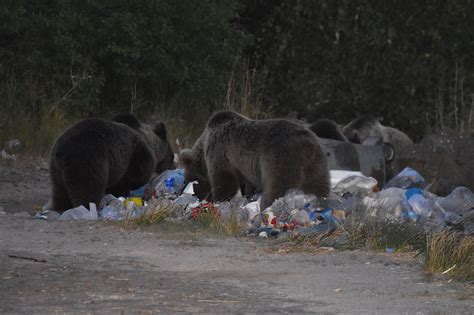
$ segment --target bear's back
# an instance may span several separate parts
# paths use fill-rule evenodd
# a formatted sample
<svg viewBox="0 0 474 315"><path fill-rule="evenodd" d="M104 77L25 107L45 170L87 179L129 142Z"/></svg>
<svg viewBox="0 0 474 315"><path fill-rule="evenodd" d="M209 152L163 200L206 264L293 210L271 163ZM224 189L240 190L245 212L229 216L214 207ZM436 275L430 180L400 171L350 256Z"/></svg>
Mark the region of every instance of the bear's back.
<svg viewBox="0 0 474 315"><path fill-rule="evenodd" d="M57 160L91 159L92 160L99 159L105 156L110 156L111 152L116 160L126 158L130 155L132 150L131 145L140 135L130 128L124 125L96 118L82 120L67 129L59 136L54 145L52 150L51 157Z"/></svg>
<svg viewBox="0 0 474 315"><path fill-rule="evenodd" d="M256 155L278 155L282 152L302 150L309 148L312 152L315 146L319 147L319 143L315 134L303 125L284 119L270 119L268 120L233 120L222 124L217 128L211 129L205 145L207 152L215 150L228 152L232 155L252 156Z"/></svg>

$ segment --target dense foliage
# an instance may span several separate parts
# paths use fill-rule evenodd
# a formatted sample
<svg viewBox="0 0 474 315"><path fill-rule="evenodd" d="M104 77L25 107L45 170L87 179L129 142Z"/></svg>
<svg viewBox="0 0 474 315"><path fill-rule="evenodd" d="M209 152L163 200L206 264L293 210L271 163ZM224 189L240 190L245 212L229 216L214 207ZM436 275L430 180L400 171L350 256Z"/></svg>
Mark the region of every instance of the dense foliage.
<svg viewBox="0 0 474 315"><path fill-rule="evenodd" d="M180 116L185 125L193 120L204 120L212 110L224 106L232 88L240 85L228 83L240 79L241 63L254 69L251 83L265 88L244 89L262 94L257 97L242 96L242 100L260 100L265 111L276 116L290 115L310 120L323 116L344 123L360 113L371 113L382 119L385 124L401 128L416 138L431 128L446 125L462 130L472 130L474 103L474 1L381 1L241 0L143 0L139 1L71 0L5 0L0 3L0 109L4 115L0 119L0 128L11 128L6 122L13 117L28 119L58 111L71 120L93 115L106 116L119 111L132 111L143 116L158 112L167 112L169 116Z"/></svg>
<svg viewBox="0 0 474 315"><path fill-rule="evenodd" d="M344 123L359 113L372 113L383 118L386 124L394 125L411 132L412 136L425 132L426 128L447 123L459 129L471 128L469 117L472 113L474 101L474 20L472 16L474 1L469 0L453 1L354 1L350 0L330 1L291 0L287 1L244 1L247 5L240 22L253 37L253 44L246 49L255 64L266 77L267 101L280 113L296 112L299 116L314 117L328 116Z"/></svg>
<svg viewBox="0 0 474 315"><path fill-rule="evenodd" d="M226 80L241 49L243 37L229 22L236 14L236 2L232 0L214 1L198 0L176 1L172 0L122 1L89 0L85 1L59 0L20 0L7 2L3 1L0 8L0 42L1 82L14 78L25 88L40 90L34 94L52 101L60 102L67 113L78 117L105 113L109 111L133 110L140 107L148 107L148 111L159 102L168 101L179 96L209 104L225 95Z"/></svg>

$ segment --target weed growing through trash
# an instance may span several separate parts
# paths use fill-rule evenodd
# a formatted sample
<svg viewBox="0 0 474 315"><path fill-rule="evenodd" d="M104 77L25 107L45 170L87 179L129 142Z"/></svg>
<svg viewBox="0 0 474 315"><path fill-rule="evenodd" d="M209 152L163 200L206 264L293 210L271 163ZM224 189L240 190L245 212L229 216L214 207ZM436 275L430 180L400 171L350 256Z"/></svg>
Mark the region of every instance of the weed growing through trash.
<svg viewBox="0 0 474 315"><path fill-rule="evenodd" d="M214 233L223 234L229 236L244 236L246 232L246 225L238 222L237 216L231 215L227 221L223 222L220 217L217 210L216 211L214 207L210 209L212 210L207 213L201 213L196 219L197 224L202 227L208 229Z"/></svg>
<svg viewBox="0 0 474 315"><path fill-rule="evenodd" d="M474 280L474 237L463 235L460 233L443 231L441 232L428 235L426 246L426 256L425 265L427 270L434 273L444 273L464 279L469 280Z"/></svg>
<svg viewBox="0 0 474 315"><path fill-rule="evenodd" d="M123 226L127 228L132 227L148 225L157 224L164 221L167 218L176 210L176 206L172 204L166 204L160 203L159 199L151 199L148 204L143 214L139 216L134 218L128 217L123 222Z"/></svg>
<svg viewBox="0 0 474 315"><path fill-rule="evenodd" d="M244 236L246 233L246 224L240 223L235 215L231 215L229 219L224 222L221 220L218 209L210 205L209 212L201 213L192 221L186 221L187 223L180 226L180 229L199 230L206 231L227 236ZM179 207L171 203L163 203L163 200L157 199L151 199L148 204L144 213L136 217L127 217L124 221L119 221L119 225L125 228L132 228L152 226L164 226L160 223L166 222L166 224L170 223L168 219Z"/></svg>

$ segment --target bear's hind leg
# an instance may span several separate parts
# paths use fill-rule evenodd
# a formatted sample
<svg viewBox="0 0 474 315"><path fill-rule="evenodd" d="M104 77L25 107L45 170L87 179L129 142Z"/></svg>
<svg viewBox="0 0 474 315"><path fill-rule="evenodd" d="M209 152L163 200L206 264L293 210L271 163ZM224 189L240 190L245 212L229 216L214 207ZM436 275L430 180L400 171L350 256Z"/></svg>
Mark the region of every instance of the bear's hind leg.
<svg viewBox="0 0 474 315"><path fill-rule="evenodd" d="M302 181L303 175L300 170L296 169L292 170L287 166L282 165L279 167L273 167L268 169L262 176L263 180L263 190L261 199L260 203L260 207L261 211L272 205L275 200L279 198L284 196L289 189L302 189Z"/></svg>
<svg viewBox="0 0 474 315"><path fill-rule="evenodd" d="M98 208L101 200L105 193L108 179L106 170L93 176L80 179L76 178L76 182L71 180L67 184L67 189L71 200L74 207L82 205L87 208L89 208L89 203L95 203Z"/></svg>
<svg viewBox="0 0 474 315"><path fill-rule="evenodd" d="M52 209L57 212L61 213L68 209L72 208L72 203L69 197L68 191L66 189L60 172L58 172L53 162L50 165L50 176L52 184Z"/></svg>
<svg viewBox="0 0 474 315"><path fill-rule="evenodd" d="M68 209L72 208L72 203L69 197L68 191L66 190L62 181L54 180L53 179L52 188L52 202L53 204L52 209L57 212L61 213Z"/></svg>

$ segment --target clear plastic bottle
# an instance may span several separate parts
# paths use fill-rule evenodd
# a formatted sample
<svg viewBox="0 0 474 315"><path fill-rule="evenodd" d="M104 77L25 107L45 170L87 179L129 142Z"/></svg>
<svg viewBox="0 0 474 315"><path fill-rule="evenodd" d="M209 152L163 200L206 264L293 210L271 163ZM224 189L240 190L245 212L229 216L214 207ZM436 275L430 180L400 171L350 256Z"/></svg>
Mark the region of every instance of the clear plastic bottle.
<svg viewBox="0 0 474 315"><path fill-rule="evenodd" d="M454 189L449 195L442 199L440 203L442 207L446 210L454 213L459 215L463 215L466 212L474 208L474 194L466 187L461 186Z"/></svg>
<svg viewBox="0 0 474 315"><path fill-rule="evenodd" d="M420 189L416 188L410 188L412 189L408 189L405 193L408 203L413 211L419 216L425 218L426 218L430 217L430 213L432 212L429 201L422 195L422 191Z"/></svg>
<svg viewBox="0 0 474 315"><path fill-rule="evenodd" d="M425 188L425 181L423 177L415 170L409 167L407 167L389 181L387 183L384 188L395 187L404 189L415 188Z"/></svg>

